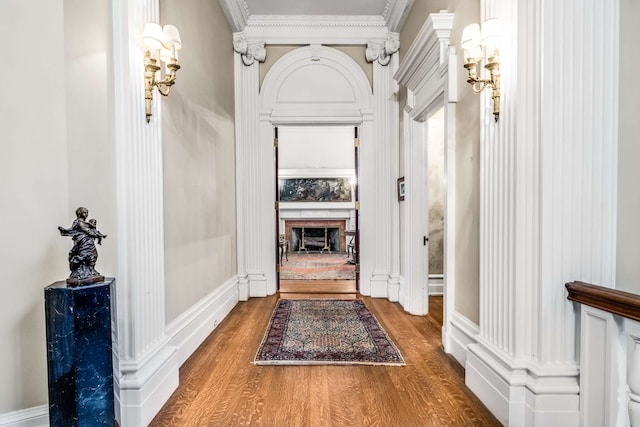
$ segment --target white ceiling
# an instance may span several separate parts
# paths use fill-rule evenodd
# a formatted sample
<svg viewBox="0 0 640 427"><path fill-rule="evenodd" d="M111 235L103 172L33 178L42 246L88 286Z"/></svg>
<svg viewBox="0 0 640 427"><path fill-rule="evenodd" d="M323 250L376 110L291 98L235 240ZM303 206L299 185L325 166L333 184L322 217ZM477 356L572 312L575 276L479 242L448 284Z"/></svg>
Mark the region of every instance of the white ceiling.
<svg viewBox="0 0 640 427"><path fill-rule="evenodd" d="M387 3L387 0L245 0L250 15L337 15L356 16L375 15L380 16L384 14Z"/></svg>

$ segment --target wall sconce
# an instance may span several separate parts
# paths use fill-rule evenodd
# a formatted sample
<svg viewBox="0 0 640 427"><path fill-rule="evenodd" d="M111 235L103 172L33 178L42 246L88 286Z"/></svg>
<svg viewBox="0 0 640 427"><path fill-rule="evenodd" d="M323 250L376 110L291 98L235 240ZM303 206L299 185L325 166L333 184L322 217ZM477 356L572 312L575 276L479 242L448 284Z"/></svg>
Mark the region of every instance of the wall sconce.
<svg viewBox="0 0 640 427"><path fill-rule="evenodd" d="M149 123L152 115L151 108L153 97L153 88L156 87L161 95L167 96L176 80L176 73L180 68L177 58L177 52L182 46L180 36L177 28L172 25L165 25L163 30L157 23L149 22L144 26L143 42L147 48L144 58L145 99L146 117L147 124ZM161 60L165 65L164 73L158 79L158 74L161 70L161 66L158 65Z"/></svg>
<svg viewBox="0 0 640 427"><path fill-rule="evenodd" d="M497 18L492 18L485 21L482 26L482 31L477 23L471 24L464 28L461 42L461 46L464 51L464 67L467 69L469 77L467 81L473 88L474 93L478 94L488 87L492 87L493 112L496 121L498 121L500 109L500 58L498 49L500 40L500 25ZM478 64L483 59L485 52L487 56L487 64L483 67L489 70L489 78L485 79L478 76Z"/></svg>

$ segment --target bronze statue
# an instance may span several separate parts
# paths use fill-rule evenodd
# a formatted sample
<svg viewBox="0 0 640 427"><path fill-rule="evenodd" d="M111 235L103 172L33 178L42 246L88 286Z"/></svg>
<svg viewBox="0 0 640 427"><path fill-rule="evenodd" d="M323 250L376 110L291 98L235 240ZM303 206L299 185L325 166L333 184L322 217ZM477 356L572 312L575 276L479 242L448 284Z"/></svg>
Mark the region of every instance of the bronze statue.
<svg viewBox="0 0 640 427"><path fill-rule="evenodd" d="M97 240L99 245L107 235L103 234L96 229L97 224L95 219L87 220L88 216L88 209L80 206L76 211L76 218L71 227L67 229L60 226L58 228L62 236L70 236L73 240L73 246L69 253L69 266L71 273L68 279L66 280L68 284L78 286L104 281L104 277L94 269L98 255L94 240Z"/></svg>

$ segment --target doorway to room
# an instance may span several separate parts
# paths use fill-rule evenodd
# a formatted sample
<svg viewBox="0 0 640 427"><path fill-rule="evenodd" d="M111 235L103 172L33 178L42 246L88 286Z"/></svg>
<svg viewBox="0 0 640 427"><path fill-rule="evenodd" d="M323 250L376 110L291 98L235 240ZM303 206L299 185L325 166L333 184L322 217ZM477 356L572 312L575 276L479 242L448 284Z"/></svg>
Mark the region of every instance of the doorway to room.
<svg viewBox="0 0 640 427"><path fill-rule="evenodd" d="M358 289L359 256L358 245L358 204L357 129L352 126L281 126L275 129L276 136L275 155L277 177L275 194L276 206L278 288L281 293L355 293Z"/></svg>

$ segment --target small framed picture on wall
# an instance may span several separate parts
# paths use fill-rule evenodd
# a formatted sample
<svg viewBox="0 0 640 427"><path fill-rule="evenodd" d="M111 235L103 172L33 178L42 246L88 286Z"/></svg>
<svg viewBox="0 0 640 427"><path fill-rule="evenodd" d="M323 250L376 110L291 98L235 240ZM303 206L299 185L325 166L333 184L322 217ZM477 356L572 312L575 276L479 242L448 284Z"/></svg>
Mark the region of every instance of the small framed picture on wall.
<svg viewBox="0 0 640 427"><path fill-rule="evenodd" d="M405 177L398 178L397 183L398 200L400 201L404 201L405 197L405 179Z"/></svg>

